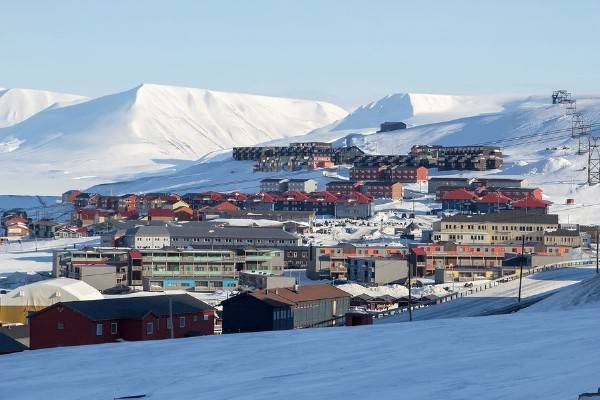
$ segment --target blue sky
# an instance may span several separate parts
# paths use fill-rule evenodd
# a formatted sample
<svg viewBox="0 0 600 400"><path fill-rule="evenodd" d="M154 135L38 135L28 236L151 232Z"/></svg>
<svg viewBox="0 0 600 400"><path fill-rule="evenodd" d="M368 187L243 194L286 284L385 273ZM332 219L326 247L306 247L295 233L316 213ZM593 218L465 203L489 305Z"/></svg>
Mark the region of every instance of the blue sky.
<svg viewBox="0 0 600 400"><path fill-rule="evenodd" d="M143 82L179 85L219 90L328 100L349 108L378 98L388 93L409 92L465 94L494 93L547 93L556 88L565 88L577 93L600 92L597 70L600 60L599 29L600 2L594 0L562 1L541 0L463 1L456 0L422 1L284 0L220 1L52 1L4 2L0 9L0 87L28 87L96 96L127 89Z"/></svg>

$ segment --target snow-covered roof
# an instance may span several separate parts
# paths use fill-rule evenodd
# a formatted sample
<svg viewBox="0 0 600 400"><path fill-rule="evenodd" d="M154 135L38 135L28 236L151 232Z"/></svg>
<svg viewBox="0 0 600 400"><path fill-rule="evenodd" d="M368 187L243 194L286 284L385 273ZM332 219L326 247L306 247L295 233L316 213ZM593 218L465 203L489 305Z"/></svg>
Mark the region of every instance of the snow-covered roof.
<svg viewBox="0 0 600 400"><path fill-rule="evenodd" d="M67 278L59 278L41 281L20 287L13 290L4 295L0 295L0 304L3 306L45 306L61 302L83 300L95 300L103 298L102 294L96 289L83 281Z"/></svg>

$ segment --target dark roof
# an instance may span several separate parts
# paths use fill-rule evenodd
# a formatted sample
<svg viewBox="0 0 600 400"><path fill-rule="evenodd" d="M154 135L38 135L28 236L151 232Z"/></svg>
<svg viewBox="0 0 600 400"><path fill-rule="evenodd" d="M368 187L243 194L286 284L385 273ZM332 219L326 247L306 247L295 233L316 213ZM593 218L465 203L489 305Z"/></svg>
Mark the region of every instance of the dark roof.
<svg viewBox="0 0 600 400"><path fill-rule="evenodd" d="M279 183L287 181L287 179L285 178L265 178L260 181L260 183Z"/></svg>
<svg viewBox="0 0 600 400"><path fill-rule="evenodd" d="M19 352L23 351L29 348L18 341L7 335L0 333L0 354L5 354Z"/></svg>
<svg viewBox="0 0 600 400"><path fill-rule="evenodd" d="M580 231L576 230L560 228L552 231L547 231L546 230L545 235L550 236L571 236L576 237L580 235Z"/></svg>
<svg viewBox="0 0 600 400"><path fill-rule="evenodd" d="M240 296L251 296L270 305L278 307L283 306L293 306L300 302L311 301L325 299L332 299L344 297L352 297L349 293L330 285L322 284L299 287L297 291L291 288L283 288L264 290L258 290L251 292L247 292L241 295L232 297L222 302L223 304L240 299Z"/></svg>
<svg viewBox="0 0 600 400"><path fill-rule="evenodd" d="M214 223L193 222L156 225L144 225L133 227L127 230L127 235L132 236L153 237L160 236L183 237L225 238L244 239L267 239L290 240L296 240L297 236L287 232L280 228L268 227L257 227L253 228L226 226Z"/></svg>
<svg viewBox="0 0 600 400"><path fill-rule="evenodd" d="M356 299L361 299L366 301L370 301L373 300L373 297L363 293L359 295L352 297Z"/></svg>
<svg viewBox="0 0 600 400"><path fill-rule="evenodd" d="M81 314L94 321L118 319L142 319L146 314L152 313L158 316L169 316L169 298L172 299L173 314L188 313L214 309L211 306L187 294L179 294L177 295L162 295L118 298L57 303ZM31 315L32 317L49 309L47 308Z"/></svg>
<svg viewBox="0 0 600 400"><path fill-rule="evenodd" d="M292 182L297 183L302 183L310 181L314 181L314 179L308 178L295 178L293 179L289 179L289 182L292 183Z"/></svg>
<svg viewBox="0 0 600 400"><path fill-rule="evenodd" d="M440 181L458 181L456 180L467 182L473 178L459 177L430 177L429 180Z"/></svg>
<svg viewBox="0 0 600 400"><path fill-rule="evenodd" d="M504 222L509 223L527 223L550 224L558 224L558 215L552 214L533 214L518 210L509 210L496 213L478 214L458 214L451 216L442 217L442 222L457 222L496 223L500 223Z"/></svg>

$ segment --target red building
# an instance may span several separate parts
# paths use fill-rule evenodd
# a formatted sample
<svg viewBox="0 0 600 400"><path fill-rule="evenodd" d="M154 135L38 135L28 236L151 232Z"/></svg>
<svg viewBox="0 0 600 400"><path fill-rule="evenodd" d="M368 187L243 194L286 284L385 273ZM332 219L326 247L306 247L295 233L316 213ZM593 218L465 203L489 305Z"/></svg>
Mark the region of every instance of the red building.
<svg viewBox="0 0 600 400"><path fill-rule="evenodd" d="M35 349L65 346L96 344L123 340L130 341L165 339L171 337L170 320L170 298L172 302L173 338L214 334L214 309L207 304L187 294L178 295L134 297L57 303L29 316L30 338L30 348Z"/></svg>
<svg viewBox="0 0 600 400"><path fill-rule="evenodd" d="M338 181L331 181L326 184L326 191L338 195L347 195L355 191L360 191L360 187L364 184L360 181L348 181L340 180Z"/></svg>
<svg viewBox="0 0 600 400"><path fill-rule="evenodd" d="M350 180L355 181L372 181L381 180L385 177L383 175L386 167L380 166L355 166L350 169Z"/></svg>
<svg viewBox="0 0 600 400"><path fill-rule="evenodd" d="M375 199L383 198L397 200L403 198L403 186L400 182L382 181L371 181L363 183L365 184L360 188L360 192L365 194Z"/></svg>
<svg viewBox="0 0 600 400"><path fill-rule="evenodd" d="M396 182L411 183L422 182L426 182L428 179L428 169L423 166L416 167L406 166L391 166L384 172L385 180Z"/></svg>
<svg viewBox="0 0 600 400"><path fill-rule="evenodd" d="M529 213L546 214L548 213L548 209L550 202L536 198L532 196L528 196L521 199L517 201L512 202L512 208L522 210Z"/></svg>

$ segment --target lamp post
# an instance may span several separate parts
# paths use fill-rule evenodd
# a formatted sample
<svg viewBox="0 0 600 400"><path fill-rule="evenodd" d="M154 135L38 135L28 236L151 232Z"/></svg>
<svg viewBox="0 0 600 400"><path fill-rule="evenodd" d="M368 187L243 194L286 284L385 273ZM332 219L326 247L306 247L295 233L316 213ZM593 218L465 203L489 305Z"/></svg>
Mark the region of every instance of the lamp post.
<svg viewBox="0 0 600 400"><path fill-rule="evenodd" d="M598 252L600 247L600 243L598 243L598 233L600 233L600 225L596 225L596 273L599 273L600 271L600 266L598 256L599 256Z"/></svg>
<svg viewBox="0 0 600 400"><path fill-rule="evenodd" d="M522 245L520 261L520 273L519 280L518 299L519 304L521 301L522 287L523 271L524 257L525 237L525 232L523 232L522 237Z"/></svg>
<svg viewBox="0 0 600 400"><path fill-rule="evenodd" d="M173 315L173 306L172 297L168 294L167 293L166 289L164 289L163 292L165 296L167 296L169 304L169 318L170 338L174 340L174 334Z"/></svg>

